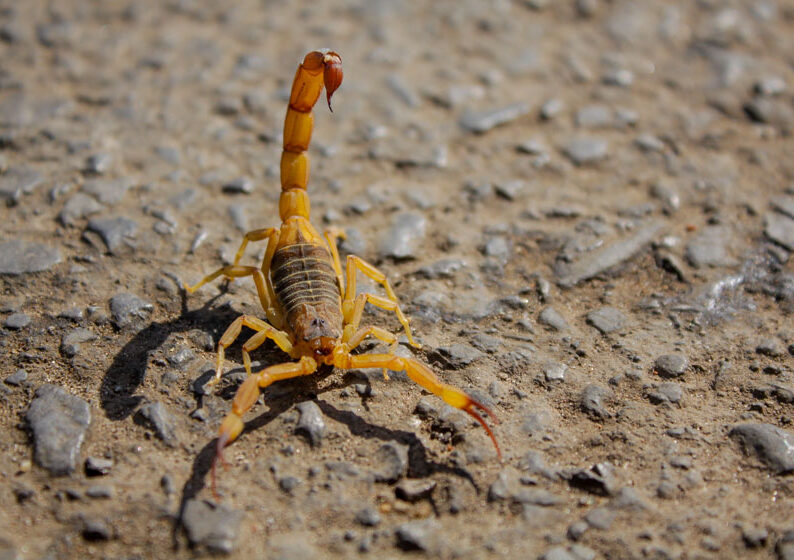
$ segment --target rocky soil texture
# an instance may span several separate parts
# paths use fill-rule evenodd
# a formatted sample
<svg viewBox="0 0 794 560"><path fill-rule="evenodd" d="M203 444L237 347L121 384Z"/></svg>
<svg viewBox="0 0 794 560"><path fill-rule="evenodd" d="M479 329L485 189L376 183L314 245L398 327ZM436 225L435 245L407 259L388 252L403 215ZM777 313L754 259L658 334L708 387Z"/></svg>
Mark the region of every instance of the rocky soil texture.
<svg viewBox="0 0 794 560"><path fill-rule="evenodd" d="M12 559L101 558L187 558L224 552L233 558L540 558L551 560L650 558L794 558L794 260L794 4L789 0L611 0L233 2L2 1L0 36L0 557ZM221 386L208 390L218 337L240 313L261 313L252 281L217 282L188 297L181 288L231 260L246 230L276 225L281 125L290 81L304 53L324 46L342 53L345 75L332 113L317 105L310 186L314 223L348 231L342 250L374 262L390 276L423 349L398 348L431 364L441 377L494 407L505 460L500 464L483 429L397 373L386 382L379 371L329 372L268 388L218 474L219 501L209 491L214 435L244 374L239 342L229 349ZM285 360L277 348L268 344L255 353L256 368ZM399 333L394 316L372 309L368 319ZM250 246L244 263L258 263L264 247Z"/></svg>

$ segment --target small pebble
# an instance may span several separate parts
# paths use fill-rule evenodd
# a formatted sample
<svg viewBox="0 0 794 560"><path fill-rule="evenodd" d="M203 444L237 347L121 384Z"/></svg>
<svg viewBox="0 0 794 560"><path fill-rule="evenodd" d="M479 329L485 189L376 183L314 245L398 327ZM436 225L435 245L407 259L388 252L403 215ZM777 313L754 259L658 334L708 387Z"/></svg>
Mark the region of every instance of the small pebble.
<svg viewBox="0 0 794 560"><path fill-rule="evenodd" d="M373 456L373 462L377 466L374 472L375 480L379 482L394 483L404 476L408 466L408 446L393 442L389 442L380 446Z"/></svg>
<svg viewBox="0 0 794 560"><path fill-rule="evenodd" d="M113 461L102 457L90 456L86 458L85 465L86 476L96 476L107 475L113 467Z"/></svg>
<svg viewBox="0 0 794 560"><path fill-rule="evenodd" d="M551 307L545 307L538 316L538 322L542 324L550 327L557 331L563 331L568 329L569 325L559 312L555 309Z"/></svg>
<svg viewBox="0 0 794 560"><path fill-rule="evenodd" d="M622 329L626 322L626 316L619 310L612 307L602 307L602 308L592 311L587 314L587 322L593 326L603 334L608 334Z"/></svg>
<svg viewBox="0 0 794 560"><path fill-rule="evenodd" d="M676 378L682 376L686 371L688 367L688 361L686 357L680 354L665 354L657 358L654 363L654 371L663 377L672 378Z"/></svg>
<svg viewBox="0 0 794 560"><path fill-rule="evenodd" d="M13 386L19 386L26 382L28 378L28 372L23 369L19 369L9 376L4 380L6 384Z"/></svg>
<svg viewBox="0 0 794 560"><path fill-rule="evenodd" d="M298 423L296 427L296 432L305 434L313 447L319 445L326 433L326 427L322 413L317 404L313 401L306 401L296 405L300 415Z"/></svg>
<svg viewBox="0 0 794 560"><path fill-rule="evenodd" d="M370 527L374 527L378 525L381 521L381 517L379 513L375 508L369 506L359 510L356 514L356 521L364 526Z"/></svg>

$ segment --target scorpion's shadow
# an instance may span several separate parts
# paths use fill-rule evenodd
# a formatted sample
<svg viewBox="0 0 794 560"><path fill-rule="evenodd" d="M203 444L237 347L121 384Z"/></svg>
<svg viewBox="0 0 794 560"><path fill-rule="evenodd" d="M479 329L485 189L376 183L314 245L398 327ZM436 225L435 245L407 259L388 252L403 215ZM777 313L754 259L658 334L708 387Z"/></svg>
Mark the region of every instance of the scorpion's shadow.
<svg viewBox="0 0 794 560"><path fill-rule="evenodd" d="M428 458L427 451L420 439L413 432L391 429L368 422L353 412L341 410L326 401L314 398L316 403L324 415L345 425L353 436L388 442L398 442L408 447L408 457L407 474L408 478L422 478L438 472L451 474L467 480L479 494L480 490L470 472L460 467L436 462ZM339 383L317 391L317 380L310 377L282 382L294 385L296 390L288 395L269 398L267 390L265 394L268 410L245 424L244 433L254 432L271 422L307 394L316 397L325 391L339 389ZM179 513L176 520L175 529L180 527L183 513L188 501L195 498L206 485L205 481L210 471L216 448L217 438L206 444L194 459L191 475L183 487ZM343 387L359 381L352 376L344 376Z"/></svg>
<svg viewBox="0 0 794 560"><path fill-rule="evenodd" d="M107 418L115 421L124 420L136 411L145 397L135 394L144 381L150 355L164 344L170 335L196 329L210 333L216 341L222 332L240 313L228 306L212 307L222 293L206 301L202 306L191 311L187 309L187 295L181 291L181 313L174 320L151 323L132 337L117 354L104 376L100 388L100 402ZM325 375L286 381L297 389L283 396L265 394L268 410L245 424L245 432L253 432L268 424L296 403L308 396L314 398L324 415L345 425L353 436L387 442L395 441L409 447L407 476L413 478L425 477L437 472L445 472L467 480L479 491L471 474L462 468L432 461L428 458L426 448L414 433L402 430L395 430L368 422L353 412L341 410L325 401L317 400L317 396L326 391L341 388L338 382L319 390L317 384ZM176 546L176 534L180 528L185 505L203 490L212 465L217 438L207 443L195 457L190 476L183 486L179 509L174 526L174 537ZM352 375L344 375L342 387L362 381ZM233 392L223 391L224 398L230 398Z"/></svg>
<svg viewBox="0 0 794 560"><path fill-rule="evenodd" d="M150 356L155 351L162 346L171 334L197 329L210 333L216 341L222 332L239 314L229 306L211 307L221 294L210 299L201 307L191 311L187 309L187 295L181 291L181 314L171 321L153 322L135 334L115 356L110 366L106 371L100 386L100 404L107 418L114 421L124 420L137 410L144 397L135 393L144 381Z"/></svg>

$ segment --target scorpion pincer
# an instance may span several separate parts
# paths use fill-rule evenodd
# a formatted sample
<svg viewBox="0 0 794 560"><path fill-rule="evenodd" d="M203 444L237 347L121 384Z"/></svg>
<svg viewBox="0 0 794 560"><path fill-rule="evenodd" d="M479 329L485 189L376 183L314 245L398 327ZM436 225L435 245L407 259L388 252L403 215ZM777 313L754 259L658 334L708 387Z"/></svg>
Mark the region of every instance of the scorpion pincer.
<svg viewBox="0 0 794 560"><path fill-rule="evenodd" d="M486 430L501 460L501 452L493 432L478 411L482 411L498 422L491 410L464 392L439 380L430 368L419 360L394 355L397 337L379 326L360 326L366 303L394 313L401 324L410 344L417 348L409 324L385 275L374 266L353 255L347 257L344 277L336 242L345 235L339 230L330 230L321 235L309 221L310 205L307 189L309 174L308 148L313 127L312 110L324 86L330 110L332 96L341 84L343 76L340 55L328 49L307 53L296 72L285 117L281 163L280 227L254 230L246 233L232 265L218 269L193 286L184 285L188 294L221 276L230 279L252 276L267 320L251 315L241 315L229 326L219 340L216 373L210 384L216 384L221 378L225 351L238 337L243 326L257 332L243 344L242 355L247 377L235 394L231 410L220 426L212 469L212 486L214 494L216 462L223 462L223 449L243 431L243 416L257 401L260 391L276 381L313 374L321 364L343 369L370 368L405 372L409 378L450 405L468 413ZM268 339L273 340L293 361L267 367L258 373L252 373L250 354ZM267 240L267 246L261 267L239 265L248 243ZM369 335L391 346L390 353L350 354ZM356 276L359 271L382 286L386 297L369 293L356 294Z"/></svg>

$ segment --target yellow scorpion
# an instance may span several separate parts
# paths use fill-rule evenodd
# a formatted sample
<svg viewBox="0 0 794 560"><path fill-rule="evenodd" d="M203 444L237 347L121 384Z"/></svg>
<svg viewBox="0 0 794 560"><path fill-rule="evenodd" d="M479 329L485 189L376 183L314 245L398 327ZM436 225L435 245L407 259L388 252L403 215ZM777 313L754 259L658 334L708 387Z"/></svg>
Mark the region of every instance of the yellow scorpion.
<svg viewBox="0 0 794 560"><path fill-rule="evenodd" d="M212 472L212 487L215 492L215 464L223 461L223 449L238 437L244 427L243 416L255 404L261 390L277 381L312 374L323 364L342 369L371 368L405 372L409 378L450 405L466 412L482 425L493 442L500 460L501 452L494 434L477 409L483 411L497 422L491 410L464 392L439 380L430 368L418 360L394 355L397 337L379 326L360 326L366 302L396 314L411 345L419 348L387 277L375 267L356 256L348 255L344 277L336 243L337 238L344 239L343 231L332 230L320 235L309 221L310 205L307 189L309 174L308 148L313 128L312 110L324 86L330 110L332 95L341 84L343 76L340 55L330 50L319 50L308 53L298 68L292 86L284 127L281 165L280 227L253 230L246 233L232 265L218 269L193 286L184 285L188 294L221 276L230 279L252 276L268 321L252 315L241 315L229 326L219 340L216 372L211 385L221 379L225 350L237 339L244 325L257 332L243 344L242 355L247 377L236 392L231 410L220 426ZM251 370L250 354L268 339L272 339L293 361L271 366L255 374ZM266 240L267 246L261 267L239 265L248 243ZM392 346L389 353L351 355L352 350L370 335ZM367 293L356 295L356 276L359 271L382 286L387 297Z"/></svg>

